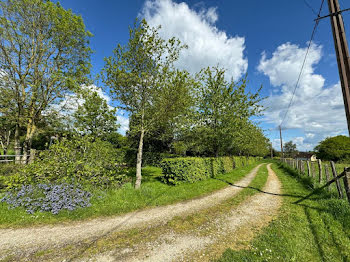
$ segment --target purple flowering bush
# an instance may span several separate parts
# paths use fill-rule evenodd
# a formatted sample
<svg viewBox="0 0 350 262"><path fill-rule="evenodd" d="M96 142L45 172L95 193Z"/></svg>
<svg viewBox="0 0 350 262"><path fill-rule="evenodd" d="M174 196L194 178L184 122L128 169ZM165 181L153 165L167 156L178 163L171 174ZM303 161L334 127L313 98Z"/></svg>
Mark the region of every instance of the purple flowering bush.
<svg viewBox="0 0 350 262"><path fill-rule="evenodd" d="M0 202L4 202L7 203L9 208L23 207L27 213L32 214L37 211L44 212L50 212L53 214L58 214L62 210L72 211L78 208L90 207L91 193L88 192L82 189L80 185L63 183L61 184L46 184L28 185L24 185L18 190L14 190L6 193L4 197L0 199Z"/></svg>

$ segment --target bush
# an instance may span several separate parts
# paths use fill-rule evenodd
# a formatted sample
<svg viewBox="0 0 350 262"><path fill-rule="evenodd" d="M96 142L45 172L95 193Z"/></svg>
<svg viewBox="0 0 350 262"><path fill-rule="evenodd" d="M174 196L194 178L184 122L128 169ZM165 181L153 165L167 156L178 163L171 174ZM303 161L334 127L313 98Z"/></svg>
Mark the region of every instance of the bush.
<svg viewBox="0 0 350 262"><path fill-rule="evenodd" d="M192 157L194 158L182 158L164 159L161 164L163 172L162 181L166 183L175 185L179 184L183 182L189 182L191 183L209 178L211 175L210 171L207 167L206 161L202 158L198 158Z"/></svg>
<svg viewBox="0 0 350 262"><path fill-rule="evenodd" d="M9 188L17 188L24 184L51 183L71 183L86 184L98 187L107 187L113 185L120 185L126 178L126 169L122 167L123 156L121 152L115 148L108 142L102 141L97 139L93 140L88 137L76 137L70 140L64 139L51 146L49 150L42 151L34 163L25 166L13 176L6 178L5 185Z"/></svg>
<svg viewBox="0 0 350 262"><path fill-rule="evenodd" d="M189 157L187 158L173 158L163 159L161 165L163 172L162 181L166 183L176 185L185 182L193 183L194 182L212 177L216 177L217 175L227 173L231 171L236 167L240 167L245 165L250 164L256 161L261 158L232 157L205 158L193 157Z"/></svg>
<svg viewBox="0 0 350 262"><path fill-rule="evenodd" d="M88 192L83 190L79 185L65 184L39 184L37 185L23 185L20 190L6 193L4 197L0 201L1 202L6 202L9 206L9 208L24 207L27 213L32 214L37 211L44 212L50 212L57 215L60 211L65 209L71 211L81 207L81 208L90 206L90 202L91 194Z"/></svg>

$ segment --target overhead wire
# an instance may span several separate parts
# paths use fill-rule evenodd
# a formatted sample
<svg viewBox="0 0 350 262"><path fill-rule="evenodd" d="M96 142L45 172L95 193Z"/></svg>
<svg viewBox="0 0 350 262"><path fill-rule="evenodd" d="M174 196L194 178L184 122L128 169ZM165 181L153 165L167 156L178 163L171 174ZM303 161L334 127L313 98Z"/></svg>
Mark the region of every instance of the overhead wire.
<svg viewBox="0 0 350 262"><path fill-rule="evenodd" d="M300 80L303 72L307 57L311 47L313 39L315 35L317 27L319 23L319 20L316 20L312 32L310 39L309 43L308 41L308 46L306 52L302 65L300 72L297 79L296 85L295 85L291 99L289 103L286 111L279 126L281 127L285 119L292 104L296 91L299 86ZM317 17L320 17L321 12L323 7L324 1L325 0L322 0L321 5L317 14ZM303 2L307 3L306 1Z"/></svg>
<svg viewBox="0 0 350 262"><path fill-rule="evenodd" d="M304 4L316 15L317 15L317 13L315 9L306 1L308 0L303 0Z"/></svg>

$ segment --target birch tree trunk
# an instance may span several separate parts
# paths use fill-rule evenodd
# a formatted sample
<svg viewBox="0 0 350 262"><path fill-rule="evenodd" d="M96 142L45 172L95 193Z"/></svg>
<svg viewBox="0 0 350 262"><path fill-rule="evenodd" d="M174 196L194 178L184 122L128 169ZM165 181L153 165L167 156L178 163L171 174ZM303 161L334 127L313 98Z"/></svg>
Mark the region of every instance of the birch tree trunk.
<svg viewBox="0 0 350 262"><path fill-rule="evenodd" d="M136 172L136 176L135 189L139 189L141 185L142 176L141 172L142 164L142 160L143 146L144 132L144 128L142 128L141 131L139 143L137 155Z"/></svg>

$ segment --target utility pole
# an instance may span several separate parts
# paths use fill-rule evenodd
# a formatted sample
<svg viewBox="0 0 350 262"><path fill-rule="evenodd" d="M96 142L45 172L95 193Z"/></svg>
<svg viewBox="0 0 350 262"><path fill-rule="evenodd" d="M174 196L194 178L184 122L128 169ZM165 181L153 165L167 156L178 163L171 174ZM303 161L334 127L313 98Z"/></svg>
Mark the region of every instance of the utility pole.
<svg viewBox="0 0 350 262"><path fill-rule="evenodd" d="M348 47L343 20L341 13L344 11L348 11L350 9L341 10L339 4L338 0L328 0L329 11L330 13L329 15L322 17L317 18L320 19L330 16L333 35L336 54L341 85L344 102L345 109L349 135L350 133L350 60Z"/></svg>
<svg viewBox="0 0 350 262"><path fill-rule="evenodd" d="M273 152L272 141L270 144L270 149L271 159L273 159Z"/></svg>
<svg viewBox="0 0 350 262"><path fill-rule="evenodd" d="M284 158L283 145L282 137L281 126L279 126L280 136L281 149L282 159Z"/></svg>

